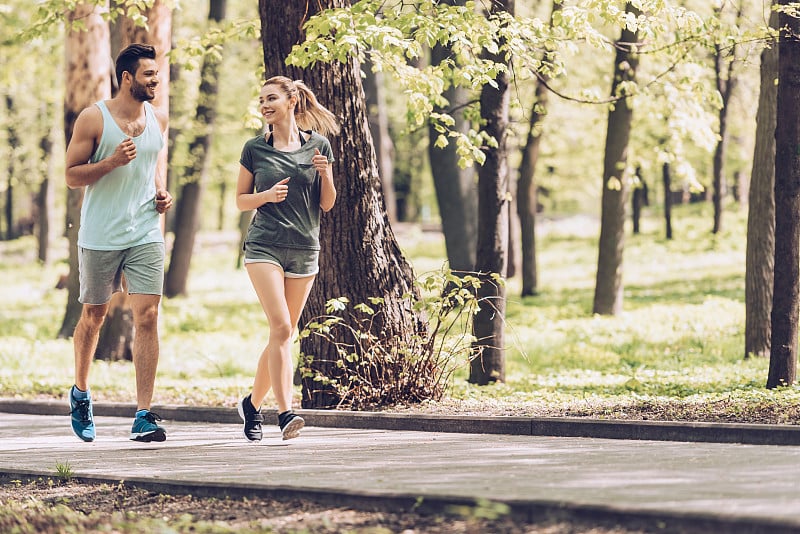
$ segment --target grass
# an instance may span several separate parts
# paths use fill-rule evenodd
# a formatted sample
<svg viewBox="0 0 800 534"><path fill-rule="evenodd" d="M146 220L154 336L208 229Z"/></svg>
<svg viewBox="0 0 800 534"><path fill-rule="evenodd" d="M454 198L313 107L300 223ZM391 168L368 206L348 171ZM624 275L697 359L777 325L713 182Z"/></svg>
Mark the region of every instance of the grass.
<svg viewBox="0 0 800 534"><path fill-rule="evenodd" d="M709 206L679 206L673 213L674 240L663 239L662 222L655 216L644 220L642 234L626 236L624 275L624 312L616 318L591 315L599 230L595 220L575 217L540 222L537 254L540 283L538 296L519 298L519 280L509 280L506 335L507 353L506 383L480 388L466 383L466 368L457 371L446 400L412 409L435 412L631 417L797 423L800 410L800 392L794 387L766 391L767 359L744 359L744 302L745 214L734 210L724 213L725 232L712 236ZM232 406L250 387L256 361L269 332L245 271L235 269L237 234L209 233L199 236L189 284L190 296L164 300L161 318L162 346L155 402ZM63 398L73 379L72 341L55 339L65 308L66 292L54 289L58 276L68 270L63 258L48 266L36 265L32 238L1 243L0 288L5 301L0 313L0 396ZM442 235L400 225L395 229L401 246L419 273L439 269L445 261ZM130 362L95 362L91 372L93 395L98 400L133 401L134 375ZM62 256L67 247L59 240L55 250Z"/></svg>

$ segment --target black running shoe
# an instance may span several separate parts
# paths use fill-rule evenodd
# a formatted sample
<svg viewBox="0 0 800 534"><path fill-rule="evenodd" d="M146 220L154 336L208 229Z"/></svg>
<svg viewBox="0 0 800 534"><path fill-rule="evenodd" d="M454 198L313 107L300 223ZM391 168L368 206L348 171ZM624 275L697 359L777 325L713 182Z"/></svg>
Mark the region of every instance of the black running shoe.
<svg viewBox="0 0 800 534"><path fill-rule="evenodd" d="M295 414L290 410L288 410L278 415L278 421L282 434L282 439L287 440L295 438L299 436L300 430L304 427L305 423L303 418Z"/></svg>
<svg viewBox="0 0 800 534"><path fill-rule="evenodd" d="M241 400L238 406L238 412L244 423L243 433L246 438L251 441L260 441L262 438L262 431L263 415L252 405L251 394Z"/></svg>

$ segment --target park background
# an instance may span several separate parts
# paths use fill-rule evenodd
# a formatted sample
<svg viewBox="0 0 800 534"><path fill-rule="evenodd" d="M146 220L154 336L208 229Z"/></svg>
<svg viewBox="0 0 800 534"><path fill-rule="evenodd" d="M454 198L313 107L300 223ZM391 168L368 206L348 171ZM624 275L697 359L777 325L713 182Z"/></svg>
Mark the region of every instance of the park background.
<svg viewBox="0 0 800 534"><path fill-rule="evenodd" d="M766 389L770 351L745 349L747 244L751 185L760 167L754 164L763 53L769 40L767 3L689 2L693 34L709 38L681 57L642 55L639 74L652 83L635 96L623 178L616 184L604 171L607 125L619 102L608 103L624 2L584 2L600 21L596 34L608 38L599 46L584 35L565 37L545 76L514 78L509 99L507 147L508 176L519 176L532 118L543 111L539 81L554 89L534 133L541 135L536 165L536 285L525 289L518 258L505 287L503 378L481 387L469 380L469 364L459 359L442 395L370 404L369 408L436 412L778 422L797 422L797 389L792 384ZM259 15L278 26L291 24L268 2L216 2L182 5L141 3L153 34L157 15L169 20L169 41L170 188L180 204L195 195L197 223L178 224L180 206L167 219L170 278L179 229L191 228L190 265L162 306L162 352L155 403L231 406L249 389L257 357L267 337L266 322L239 261L241 218L232 196L241 145L261 130L254 104L272 34L260 35ZM64 105L70 100L69 33L55 2L50 23L35 4L5 1L2 8L4 100L0 132L3 196L0 332L0 396L62 399L72 382L72 347L64 331L70 294L63 287L70 270L66 226L69 199L62 179L65 138ZM419 276L440 271L449 261L429 149L433 136L414 114L423 111L402 80L387 75L373 78L381 96L367 110L376 123L377 162L392 162L386 230ZM616 187L624 194L624 306L609 313L597 311L597 279L602 197ZM118 358L99 354L91 376L95 399L127 402L134 397L132 368L121 345ZM517 1L517 18L548 22L553 4ZM213 127L208 127L208 80L202 77L209 64L216 65ZM524 249L510 209L510 241L505 252ZM109 26L109 52L120 32L136 33L118 19ZM670 29L642 24L650 40L669 39ZM333 276L348 277L350 254L343 254ZM406 60L413 69L424 68L430 61L428 54ZM713 160L725 139L722 164ZM372 162L357 161L370 177ZM363 176L344 173L338 179L353 181ZM480 89L465 88L472 103ZM343 194L339 209L351 208ZM647 204L638 194L647 185ZM314 86L323 103L327 92ZM728 130L719 136L722 116ZM661 187L667 177L670 195Z"/></svg>

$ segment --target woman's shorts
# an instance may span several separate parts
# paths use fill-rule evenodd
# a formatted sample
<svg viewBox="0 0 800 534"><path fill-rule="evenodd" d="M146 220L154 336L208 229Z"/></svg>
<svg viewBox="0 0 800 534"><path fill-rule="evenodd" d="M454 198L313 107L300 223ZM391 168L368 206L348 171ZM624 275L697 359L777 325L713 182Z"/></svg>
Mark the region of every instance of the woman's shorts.
<svg viewBox="0 0 800 534"><path fill-rule="evenodd" d="M318 262L319 258L319 250L293 248L278 246L264 245L247 241L245 245L245 264L254 263L270 263L283 268L285 278L301 278L316 275L319 270Z"/></svg>
<svg viewBox="0 0 800 534"><path fill-rule="evenodd" d="M121 250L95 250L79 247L79 276L80 286L79 303L98 305L109 302L114 292L122 291L122 277L124 273L128 293L162 295L164 275L165 248L164 243L156 242Z"/></svg>

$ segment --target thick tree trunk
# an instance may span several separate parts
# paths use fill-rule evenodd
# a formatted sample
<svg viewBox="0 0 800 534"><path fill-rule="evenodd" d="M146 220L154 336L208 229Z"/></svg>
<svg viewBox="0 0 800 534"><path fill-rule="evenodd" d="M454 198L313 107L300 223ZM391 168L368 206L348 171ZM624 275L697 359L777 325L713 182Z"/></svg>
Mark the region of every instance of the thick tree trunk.
<svg viewBox="0 0 800 534"><path fill-rule="evenodd" d="M775 251L775 141L777 96L778 54L777 46L772 46L761 51L760 91L756 121L756 135L748 198L748 208L745 289L745 359L751 355L765 357L769 355L771 332L770 314L772 305ZM770 25L777 28L778 18L777 13L773 11L770 17Z"/></svg>
<svg viewBox="0 0 800 534"><path fill-rule="evenodd" d="M66 142L69 143L76 118L83 109L102 99L110 98L111 86L108 75L110 68L109 26L100 14L102 7L80 4L68 16L70 20L81 19L85 27L85 31L71 31L67 32L65 49L66 61L66 88L64 107L64 125ZM80 211L84 193L82 189L67 189L67 226L66 230L69 246L69 274L67 282L68 296L65 314L58 336L62 338L71 337L80 316L82 305L78 302L79 288L77 235L80 222Z"/></svg>
<svg viewBox="0 0 800 534"><path fill-rule="evenodd" d="M508 126L510 94L508 72L503 72L495 78L496 87L487 84L482 89L480 98L481 114L486 132L497 141L497 147L484 147L486 158L478 171L478 238L475 270L482 283L477 292L480 308L474 319L472 332L475 338L468 382L482 385L505 380L505 351L504 328L506 301L505 285L496 282L494 277L503 275L506 269L508 240L508 198L507 130ZM514 15L514 0L499 0L491 5L493 12L505 12ZM502 61L501 56L493 56L494 61Z"/></svg>
<svg viewBox="0 0 800 534"><path fill-rule="evenodd" d="M189 144L190 164L185 171L175 219L174 241L168 270L165 279L165 296L170 297L187 294L187 284L196 235L200 225L200 212L210 160L209 153L211 147L217 104L219 67L220 61L216 56L206 55L201 70L201 80L196 115L195 130L199 132ZM227 0L211 0L208 19L212 25L224 20Z"/></svg>
<svg viewBox="0 0 800 534"><path fill-rule="evenodd" d="M770 361L767 388L773 388L783 385L793 385L796 379L798 323L798 305L800 301L800 267L798 260L800 253L800 149L800 120L800 38L800 20L782 13L779 18L779 25L782 29L779 46L777 105L775 177L775 249L773 303L771 314L772 327ZM781 0L780 5L791 4L790 0Z"/></svg>
<svg viewBox="0 0 800 534"><path fill-rule="evenodd" d="M389 133L389 123L385 93L383 74L374 72L368 65L365 69L364 87L371 135L375 149L387 214L391 223L397 223L397 208L393 182L394 170L394 145Z"/></svg>
<svg viewBox="0 0 800 534"><path fill-rule="evenodd" d="M347 297L352 304L368 303L369 297L383 297L373 331L384 339L395 339L399 345L426 327L412 307L415 299L408 299L406 295L416 293L412 268L403 256L391 229L384 205L375 151L372 145L359 66L353 59L345 63L321 64L303 71L284 62L293 45L303 41L302 22L319 10L350 5L348 0L323 0L311 3L276 0L258 0L262 27L262 39L266 76L283 75L302 80L314 91L321 103L340 118L341 134L330 139L335 157L334 174L338 195L335 207L322 218L320 233L320 270L301 320L302 324L326 313L325 304L330 298ZM313 358L312 369L330 377L340 376L337 365L340 358L335 347L318 336L311 336L301 340L301 352ZM312 377L304 377L302 407L307 408L334 408L340 400L332 388L314 381Z"/></svg>
<svg viewBox="0 0 800 534"><path fill-rule="evenodd" d="M619 93L619 83L634 80L638 63L638 55L636 50L639 35L624 28L618 41L614 69L614 77L611 90L612 97L621 97L609 113L604 161L601 226L596 284L593 307L593 313L604 315L616 315L621 313L623 304L623 262L625 209L629 188L628 180L625 174L627 163L627 150L629 141L633 111L624 95ZM626 3L626 12L638 15L638 10L630 3Z"/></svg>

